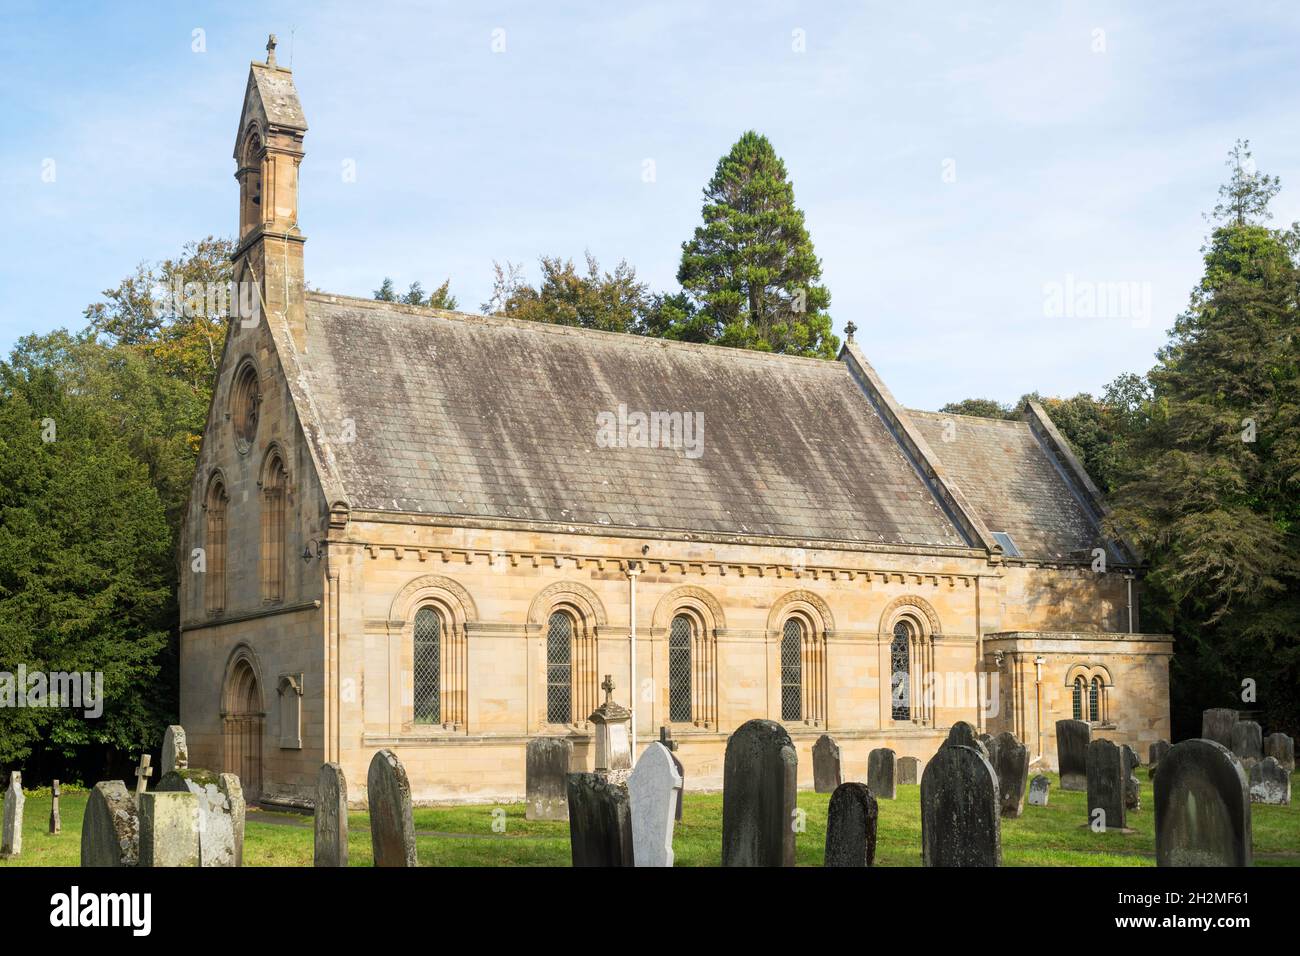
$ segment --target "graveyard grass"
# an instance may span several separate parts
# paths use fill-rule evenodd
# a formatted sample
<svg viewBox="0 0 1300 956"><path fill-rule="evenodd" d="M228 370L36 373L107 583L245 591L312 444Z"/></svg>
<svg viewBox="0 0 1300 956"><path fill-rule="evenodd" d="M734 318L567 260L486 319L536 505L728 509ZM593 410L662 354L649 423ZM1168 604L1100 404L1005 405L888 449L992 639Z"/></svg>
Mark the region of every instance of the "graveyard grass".
<svg viewBox="0 0 1300 956"><path fill-rule="evenodd" d="M1003 864L1007 866L1154 866L1152 790L1144 767L1140 772L1143 809L1128 814L1134 834L1094 833L1081 825L1086 818L1084 793L1060 791L1055 773L1048 808L1026 806L1022 818L1002 821ZM492 830L503 819L492 805L415 808L414 815L421 866L569 866L570 858L567 823L525 820L523 804L504 805L504 833ZM1 862L0 866L78 866L81 822L88 794L66 790L60 801L62 832L56 836L46 833L51 797L47 789L29 793L25 808L22 856ZM299 814L249 810L244 853L245 866L312 866L313 852L312 817ZM715 866L720 863L722 794L688 794L673 838L677 866ZM899 786L897 800L880 800L876 866L920 866L919 786ZM1300 802L1287 807L1251 805L1256 866L1300 866ZM797 836L798 866L820 866L823 859L828 795L801 790L797 803L806 813L806 830ZM350 813L349 860L353 866L370 866L371 852L367 814Z"/></svg>

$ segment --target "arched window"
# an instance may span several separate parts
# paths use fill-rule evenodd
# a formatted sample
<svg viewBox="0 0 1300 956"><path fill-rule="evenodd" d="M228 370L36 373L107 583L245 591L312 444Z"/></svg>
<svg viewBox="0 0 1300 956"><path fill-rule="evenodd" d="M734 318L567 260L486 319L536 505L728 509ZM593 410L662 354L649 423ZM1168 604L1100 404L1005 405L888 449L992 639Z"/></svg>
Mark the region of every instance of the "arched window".
<svg viewBox="0 0 1300 956"><path fill-rule="evenodd" d="M205 504L206 511L205 550L205 604L208 612L215 613L224 610L226 597L226 543L227 539L226 520L228 497L221 477L215 477L211 482Z"/></svg>
<svg viewBox="0 0 1300 956"><path fill-rule="evenodd" d="M263 501L262 516L262 547L261 564L263 601L269 603L277 603L284 600L285 570L287 471L277 450L267 462L262 482Z"/></svg>
<svg viewBox="0 0 1300 956"><path fill-rule="evenodd" d="M413 667L414 682L413 695L414 706L413 721L418 724L439 724L442 720L442 651L443 623L440 615L431 607L426 606L420 609L415 615Z"/></svg>
<svg viewBox="0 0 1300 956"><path fill-rule="evenodd" d="M1101 678L1094 676L1089 685L1089 720L1093 722L1098 722L1101 720L1100 709L1102 686Z"/></svg>
<svg viewBox="0 0 1300 956"><path fill-rule="evenodd" d="M241 363L236 372L232 387L230 409L230 418L233 426L237 447L241 454L247 452L251 446L257 431L261 399L258 372L251 360Z"/></svg>
<svg viewBox="0 0 1300 956"><path fill-rule="evenodd" d="M1083 706L1084 686L1085 682L1083 676L1075 677L1072 687L1072 715L1074 720L1084 720L1084 715Z"/></svg>
<svg viewBox="0 0 1300 956"><path fill-rule="evenodd" d="M781 702L782 720L795 721L803 719L803 665L804 624L799 618L792 617L784 621L780 655L781 671Z"/></svg>
<svg viewBox="0 0 1300 956"><path fill-rule="evenodd" d="M689 722L693 719L692 706L693 661L692 647L695 629L691 618L683 613L672 618L669 640L669 720L673 722Z"/></svg>
<svg viewBox="0 0 1300 956"><path fill-rule="evenodd" d="M894 624L890 650L891 674L891 715L894 720L911 720L911 646L914 632L910 623L906 620L900 620Z"/></svg>
<svg viewBox="0 0 1300 956"><path fill-rule="evenodd" d="M573 618L565 612L558 611L551 614L548 622L547 645L547 720L551 723L565 724L573 722L572 695L572 659L574 624Z"/></svg>

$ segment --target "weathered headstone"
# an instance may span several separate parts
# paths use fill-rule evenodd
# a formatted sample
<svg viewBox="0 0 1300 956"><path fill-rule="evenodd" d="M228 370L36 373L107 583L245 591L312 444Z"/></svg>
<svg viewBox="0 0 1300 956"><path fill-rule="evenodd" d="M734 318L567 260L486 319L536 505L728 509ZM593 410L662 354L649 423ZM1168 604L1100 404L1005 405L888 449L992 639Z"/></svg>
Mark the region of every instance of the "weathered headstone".
<svg viewBox="0 0 1300 956"><path fill-rule="evenodd" d="M1250 802L1277 805L1289 805L1291 796L1291 775L1274 757L1267 757L1254 764L1249 773Z"/></svg>
<svg viewBox="0 0 1300 956"><path fill-rule="evenodd" d="M23 815L25 803L25 796L22 789L21 772L13 771L10 775L8 788L5 793L3 803L3 822L0 831L0 857L7 858L20 855L22 850L23 824Z"/></svg>
<svg viewBox="0 0 1300 956"><path fill-rule="evenodd" d="M630 867L635 865L633 834L629 792L626 785L613 781L605 773L569 773L566 780L572 865L576 867Z"/></svg>
<svg viewBox="0 0 1300 956"><path fill-rule="evenodd" d="M917 785L919 781L919 761L917 757L907 756L897 758L897 784L902 785Z"/></svg>
<svg viewBox="0 0 1300 956"><path fill-rule="evenodd" d="M604 774L616 782L625 783L633 764L631 744L631 711L613 700L612 695L616 685L608 673L600 686L605 692L605 701L586 719L594 726L595 771Z"/></svg>
<svg viewBox="0 0 1300 956"><path fill-rule="evenodd" d="M1239 717L1237 710L1222 708L1212 708L1203 711L1202 731L1201 738L1214 741L1228 748L1232 746L1232 729L1238 721Z"/></svg>
<svg viewBox="0 0 1300 956"><path fill-rule="evenodd" d="M139 766L135 769L136 783L134 797L137 807L139 804L140 795L146 792L148 778L152 776L154 768L150 767L151 761L151 754L145 754L141 756Z"/></svg>
<svg viewBox="0 0 1300 956"><path fill-rule="evenodd" d="M189 769L189 756L186 735L182 725L169 725L164 734L161 751L161 774L165 775L175 770Z"/></svg>
<svg viewBox="0 0 1300 956"><path fill-rule="evenodd" d="M1227 747L1208 739L1190 739L1174 745L1161 761L1159 771L1153 779L1157 866L1252 866L1252 824L1248 782L1240 762Z"/></svg>
<svg viewBox="0 0 1300 956"><path fill-rule="evenodd" d="M1125 805L1127 810L1137 810L1141 809L1140 796L1140 782L1136 772L1140 765L1140 760L1135 750L1126 744L1121 747L1123 753L1125 770Z"/></svg>
<svg viewBox="0 0 1300 956"><path fill-rule="evenodd" d="M1078 720L1057 720L1056 727L1058 764L1061 790L1087 791L1087 755L1091 737L1091 728L1086 722Z"/></svg>
<svg viewBox="0 0 1300 956"><path fill-rule="evenodd" d="M188 790L147 792L140 797L139 816L140 847L139 862L140 867L196 867L200 865L200 810L197 794Z"/></svg>
<svg viewBox="0 0 1300 956"><path fill-rule="evenodd" d="M628 779L627 784L631 809L635 866L643 867L672 867L674 858L672 843L676 807L683 782L676 769L671 752L661 745L652 744L645 749Z"/></svg>
<svg viewBox="0 0 1300 956"><path fill-rule="evenodd" d="M797 754L788 732L779 723L755 718L743 724L728 738L724 760L722 866L759 867L793 866L795 862L795 818L797 806Z"/></svg>
<svg viewBox="0 0 1300 956"><path fill-rule="evenodd" d="M869 867L873 865L877 832L878 806L870 788L862 783L848 782L837 787L830 798L827 819L824 862L825 867Z"/></svg>
<svg viewBox="0 0 1300 956"><path fill-rule="evenodd" d="M1294 740L1286 734L1281 732L1270 734L1264 741L1264 756L1272 757L1289 773L1295 770Z"/></svg>
<svg viewBox="0 0 1300 956"><path fill-rule="evenodd" d="M839 746L829 735L823 734L817 739L812 748L814 791L818 793L833 793L842 782L841 756Z"/></svg>
<svg viewBox="0 0 1300 956"><path fill-rule="evenodd" d="M1263 741L1262 728L1256 721L1238 721L1231 729L1231 749L1241 761L1263 759Z"/></svg>
<svg viewBox="0 0 1300 956"><path fill-rule="evenodd" d="M990 764L996 768L997 764L997 739L992 735L988 733L980 733L977 738L984 748L989 760Z"/></svg>
<svg viewBox="0 0 1300 956"><path fill-rule="evenodd" d="M932 867L954 866L961 867L999 866L1001 862L999 797L996 774L984 755L974 748L950 743L942 747L926 766L921 783L922 848L924 865Z"/></svg>
<svg viewBox="0 0 1300 956"><path fill-rule="evenodd" d="M155 792L189 792L195 795L199 809L200 865L206 867L233 867L242 865L242 853L244 822L246 809L242 788L235 774L217 774L204 769L187 767L166 773L159 781Z"/></svg>
<svg viewBox="0 0 1300 956"><path fill-rule="evenodd" d="M54 779L51 786L51 810L49 820L49 834L57 834L61 832L61 818L59 804L61 793L60 780Z"/></svg>
<svg viewBox="0 0 1300 956"><path fill-rule="evenodd" d="M527 820L568 820L566 789L566 778L571 766L573 747L572 741L566 738L554 737L537 737L529 740L526 749L526 810L525 815Z"/></svg>
<svg viewBox="0 0 1300 956"><path fill-rule="evenodd" d="M314 849L313 866L318 867L346 867L348 863L348 826L347 787L343 770L338 763L324 763L318 772L314 817Z"/></svg>
<svg viewBox="0 0 1300 956"><path fill-rule="evenodd" d="M897 780L895 751L889 748L877 748L869 752L867 784L877 799L896 799L896 786Z"/></svg>
<svg viewBox="0 0 1300 956"><path fill-rule="evenodd" d="M958 721L953 724L945 741L942 746L954 745L971 747L979 751L987 760L990 756L986 746L980 739L973 725L963 721Z"/></svg>
<svg viewBox="0 0 1300 956"><path fill-rule="evenodd" d="M133 867L139 864L140 848L139 813L134 796L120 780L99 782L90 792L82 821L80 866L85 867Z"/></svg>
<svg viewBox="0 0 1300 956"><path fill-rule="evenodd" d="M1001 815L1016 818L1022 815L1028 782L1029 756L1027 748L1008 730L996 736L994 751L995 758L994 765L998 780Z"/></svg>
<svg viewBox="0 0 1300 956"><path fill-rule="evenodd" d="M1167 741L1159 740L1150 744L1149 751L1148 775L1149 779L1154 777L1156 769L1159 763L1169 751L1171 744Z"/></svg>
<svg viewBox="0 0 1300 956"><path fill-rule="evenodd" d="M677 744L672 738L670 728L661 725L660 732L660 743L669 750L676 770L683 782L682 788L678 792L675 813L675 821L682 821L684 785L685 779L684 767L681 760L676 756Z"/></svg>
<svg viewBox="0 0 1300 956"><path fill-rule="evenodd" d="M1046 807L1049 803L1050 779L1046 775L1038 774L1030 781L1028 799L1029 805Z"/></svg>
<svg viewBox="0 0 1300 956"><path fill-rule="evenodd" d="M1123 751L1107 738L1090 741L1086 755L1086 781L1088 825L1095 831L1126 829L1126 769Z"/></svg>
<svg viewBox="0 0 1300 956"><path fill-rule="evenodd" d="M382 749L374 755L368 769L367 788L374 867L413 867L418 865L409 779L401 762L390 749Z"/></svg>

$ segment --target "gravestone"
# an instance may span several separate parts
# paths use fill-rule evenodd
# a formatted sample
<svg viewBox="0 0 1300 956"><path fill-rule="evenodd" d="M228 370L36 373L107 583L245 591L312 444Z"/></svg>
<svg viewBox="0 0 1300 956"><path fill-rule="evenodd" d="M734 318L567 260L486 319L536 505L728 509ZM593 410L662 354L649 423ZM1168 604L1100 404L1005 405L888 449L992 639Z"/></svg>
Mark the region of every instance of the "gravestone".
<svg viewBox="0 0 1300 956"><path fill-rule="evenodd" d="M1273 758L1289 773L1295 771L1294 740L1285 733L1272 733L1264 741L1264 756Z"/></svg>
<svg viewBox="0 0 1300 956"><path fill-rule="evenodd" d="M566 781L572 865L576 867L631 867L635 865L632 819L628 787L610 779L605 773L568 773Z"/></svg>
<svg viewBox="0 0 1300 956"><path fill-rule="evenodd" d="M324 763L318 772L314 817L314 847L313 866L318 867L346 867L348 863L348 842L347 787L343 770L338 763Z"/></svg>
<svg viewBox="0 0 1300 956"><path fill-rule="evenodd" d="M823 734L817 739L812 748L814 791L818 793L833 793L842 782L841 757L839 745L829 735Z"/></svg>
<svg viewBox="0 0 1300 956"><path fill-rule="evenodd" d="M367 788L374 867L413 867L418 865L412 809L411 789L405 769L395 754L390 749L382 749L374 755L368 769Z"/></svg>
<svg viewBox="0 0 1300 956"><path fill-rule="evenodd" d="M1203 718L1201 738L1214 741L1228 748L1232 746L1232 729L1238 721L1239 716L1236 710L1221 708L1212 708L1203 711Z"/></svg>
<svg viewBox="0 0 1300 956"><path fill-rule="evenodd" d="M1124 756L1125 770L1125 804L1127 810L1140 810L1140 782L1136 772L1140 765L1140 760L1135 750L1126 744L1121 747Z"/></svg>
<svg viewBox="0 0 1300 956"><path fill-rule="evenodd" d="M217 774L204 769L187 767L166 773L159 781L155 793L189 792L195 795L199 810L200 865L204 867L233 867L242 865L243 832L246 807L241 785L235 774Z"/></svg>
<svg viewBox="0 0 1300 956"><path fill-rule="evenodd" d="M931 867L962 867L999 866L1001 862L1000 837L1000 808L996 774L984 755L972 747L947 744L927 764L920 783L923 865Z"/></svg>
<svg viewBox="0 0 1300 956"><path fill-rule="evenodd" d="M660 743L669 750L676 770L683 782L683 786L678 792L675 813L675 820L680 822L682 818L685 774L683 764L676 754L677 744L672 738L670 728L661 725L660 732Z"/></svg>
<svg viewBox="0 0 1300 956"><path fill-rule="evenodd" d="M824 867L869 867L873 865L877 832L878 806L870 788L862 783L848 782L837 787L829 800L825 844Z"/></svg>
<svg viewBox="0 0 1300 956"><path fill-rule="evenodd" d="M1028 805L1045 807L1049 805L1050 780L1046 775L1038 774L1030 781L1028 797Z"/></svg>
<svg viewBox="0 0 1300 956"><path fill-rule="evenodd" d="M1061 790L1087 791L1087 755L1091 737L1091 729L1087 723L1079 720L1057 720L1056 725L1058 764Z"/></svg>
<svg viewBox="0 0 1300 956"><path fill-rule="evenodd" d="M3 803L3 822L0 831L0 857L7 858L20 855L22 850L23 826L23 814L25 803L25 795L22 788L21 772L13 771L10 775L8 788L5 793Z"/></svg>
<svg viewBox="0 0 1300 956"><path fill-rule="evenodd" d="M82 821L80 863L81 867L134 867L139 863L140 851L139 813L134 796L120 780L99 782L90 792Z"/></svg>
<svg viewBox="0 0 1300 956"><path fill-rule="evenodd" d="M198 795L189 790L147 792L140 797L139 816L140 847L139 862L140 867L198 867L201 859L200 838L200 812Z"/></svg>
<svg viewBox="0 0 1300 956"><path fill-rule="evenodd" d="M1096 831L1113 830L1124 830L1126 826L1126 804L1125 799L1127 774L1123 751L1111 741L1106 739L1091 740L1086 753L1086 785L1088 818L1087 825Z"/></svg>
<svg viewBox="0 0 1300 956"><path fill-rule="evenodd" d="M572 741L566 738L554 737L539 737L529 740L526 749L526 820L568 820L566 789L566 777L570 770L573 750Z"/></svg>
<svg viewBox="0 0 1300 956"><path fill-rule="evenodd" d="M1274 757L1266 757L1251 767L1249 774L1249 790L1251 802L1276 805L1289 805L1291 794L1291 775Z"/></svg>
<svg viewBox="0 0 1300 956"><path fill-rule="evenodd" d="M989 760L990 764L996 768L997 764L997 739L993 736L987 733L980 733L977 738L983 746Z"/></svg>
<svg viewBox="0 0 1300 956"><path fill-rule="evenodd" d="M975 729L972 725L964 721L958 721L952 726L943 746L955 745L972 747L977 750L987 759L989 758L987 747L980 741Z"/></svg>
<svg viewBox="0 0 1300 956"><path fill-rule="evenodd" d="M743 724L728 738L724 760L722 866L755 867L795 866L795 835L794 822L797 804L797 754L788 732L779 723L755 718Z"/></svg>
<svg viewBox="0 0 1300 956"><path fill-rule="evenodd" d="M1174 745L1162 760L1154 781L1154 799L1157 866L1252 866L1252 824L1248 781L1240 762L1226 746L1207 739L1190 739Z"/></svg>
<svg viewBox="0 0 1300 956"><path fill-rule="evenodd" d="M61 818L60 814L59 803L61 792L60 781L57 779L53 779L51 789L51 810L49 820L49 834L57 834L61 832Z"/></svg>
<svg viewBox="0 0 1300 956"><path fill-rule="evenodd" d="M1154 777L1156 769L1159 763L1169 751L1171 744L1167 741L1159 740L1150 744L1149 753L1148 778L1150 779Z"/></svg>
<svg viewBox="0 0 1300 956"><path fill-rule="evenodd" d="M150 765L151 761L151 755L145 754L141 756L139 766L135 769L136 783L134 797L137 807L139 804L140 795L146 792L148 779L153 773L153 769Z"/></svg>
<svg viewBox="0 0 1300 956"><path fill-rule="evenodd" d="M189 756L185 731L181 725L169 725L165 731L161 750L161 774L165 775L175 770L181 770L189 768Z"/></svg>
<svg viewBox="0 0 1300 956"><path fill-rule="evenodd" d="M917 785L919 781L919 761L917 757L908 756L897 758L897 784L902 785Z"/></svg>
<svg viewBox="0 0 1300 956"><path fill-rule="evenodd" d="M605 692L605 700L587 719L594 727L595 772L604 774L615 782L625 783L633 765L631 742L631 711L611 698L616 685L608 673L600 686Z"/></svg>
<svg viewBox="0 0 1300 956"><path fill-rule="evenodd" d="M1263 758L1263 742L1262 727L1255 721L1238 721L1231 729L1231 744L1230 748L1241 761L1253 760L1259 760Z"/></svg>
<svg viewBox="0 0 1300 956"><path fill-rule="evenodd" d="M641 867L672 867L674 858L672 843L676 807L683 782L676 769L671 751L658 744L651 744L643 752L627 782L631 812L635 866Z"/></svg>
<svg viewBox="0 0 1300 956"><path fill-rule="evenodd" d="M1027 748L1011 732L1007 731L996 736L994 752L996 758L993 764L998 780L1001 816L1017 818L1022 815L1028 782L1029 756Z"/></svg>
<svg viewBox="0 0 1300 956"><path fill-rule="evenodd" d="M868 756L868 772L867 785L877 799L896 799L896 752L889 748L879 748L871 751Z"/></svg>

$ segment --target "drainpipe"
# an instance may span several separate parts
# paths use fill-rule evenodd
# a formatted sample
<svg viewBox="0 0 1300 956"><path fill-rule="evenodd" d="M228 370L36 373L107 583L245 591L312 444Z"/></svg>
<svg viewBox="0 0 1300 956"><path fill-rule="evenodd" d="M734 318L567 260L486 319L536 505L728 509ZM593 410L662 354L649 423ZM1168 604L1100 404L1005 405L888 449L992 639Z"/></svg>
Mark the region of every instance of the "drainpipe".
<svg viewBox="0 0 1300 956"><path fill-rule="evenodd" d="M1042 732L1042 666L1045 662L1045 658L1040 655L1035 657L1034 662L1036 670L1036 715L1037 749L1038 756L1041 761L1043 755Z"/></svg>
<svg viewBox="0 0 1300 956"><path fill-rule="evenodd" d="M1125 575L1127 587L1127 605L1128 627L1128 633L1134 633L1133 583L1134 576L1131 572Z"/></svg>
<svg viewBox="0 0 1300 956"><path fill-rule="evenodd" d="M629 561L626 571L629 582L630 658L630 678L629 701L631 713L630 743L633 762L637 759L637 701L638 695L637 686L637 633L636 629L637 613L636 599L637 595L636 582L641 570L637 562Z"/></svg>

